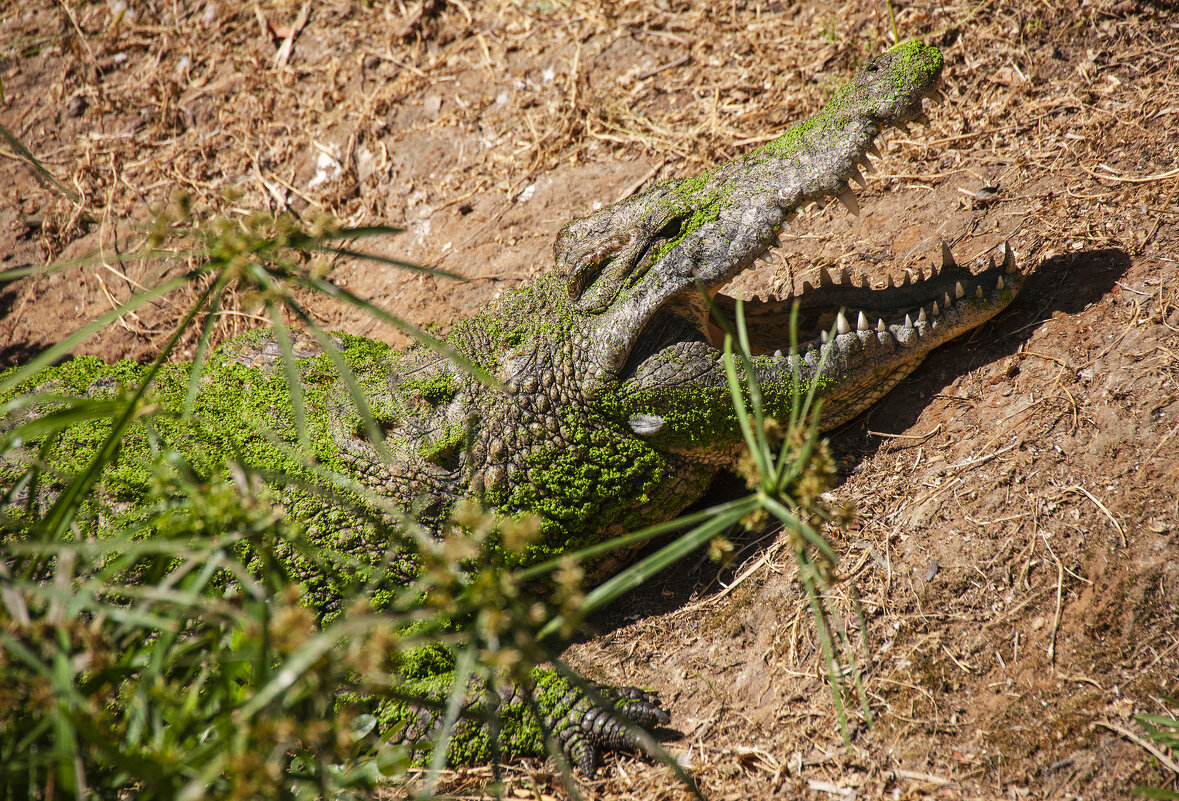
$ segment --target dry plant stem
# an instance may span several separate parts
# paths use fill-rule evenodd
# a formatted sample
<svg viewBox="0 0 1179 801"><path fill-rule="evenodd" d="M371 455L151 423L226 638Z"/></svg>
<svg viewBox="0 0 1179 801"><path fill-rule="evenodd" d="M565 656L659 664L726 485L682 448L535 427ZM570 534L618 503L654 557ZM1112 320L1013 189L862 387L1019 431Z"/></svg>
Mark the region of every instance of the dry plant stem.
<svg viewBox="0 0 1179 801"><path fill-rule="evenodd" d="M1169 770L1179 776L1179 765L1160 749L1152 743L1125 729L1111 722L1098 720L1093 723L1093 727L1103 727L1112 731L1129 740L1147 751Z"/></svg>
<svg viewBox="0 0 1179 801"><path fill-rule="evenodd" d="M1072 492L1076 492L1084 495L1098 507L1111 522L1120 539L1122 547L1127 547L1127 543L1126 534L1122 526L1105 505L1101 501L1085 488L1079 485L1075 485L1066 488L1061 494Z"/></svg>

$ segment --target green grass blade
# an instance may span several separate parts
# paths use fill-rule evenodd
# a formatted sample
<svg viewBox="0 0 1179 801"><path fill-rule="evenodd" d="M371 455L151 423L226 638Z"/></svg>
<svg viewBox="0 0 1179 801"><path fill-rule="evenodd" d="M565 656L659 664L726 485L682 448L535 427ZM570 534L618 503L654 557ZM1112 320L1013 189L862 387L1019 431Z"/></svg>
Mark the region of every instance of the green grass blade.
<svg viewBox="0 0 1179 801"><path fill-rule="evenodd" d="M76 205L81 203L81 198L72 190L67 187L51 173L41 163L15 135L2 125L0 125L0 135L26 163L32 167L39 179L50 184Z"/></svg>
<svg viewBox="0 0 1179 801"><path fill-rule="evenodd" d="M792 511L779 501L767 495L761 495L760 500L767 510L781 521L787 527L798 531L803 538L820 552L825 558L834 563L838 558L832 546L820 535L804 522Z"/></svg>
<svg viewBox="0 0 1179 801"><path fill-rule="evenodd" d="M443 342L427 332L336 285L323 279L309 278L297 279L300 284L319 291L328 296L347 303L370 314L374 318L393 326L420 342L431 350L450 360L461 369L491 387L501 387L500 381L481 367L455 351Z"/></svg>
<svg viewBox="0 0 1179 801"><path fill-rule="evenodd" d="M348 257L393 267L411 272L452 280L461 283L465 283L467 279L460 274L416 264L411 262L364 252L338 247L320 246L319 249L339 256Z"/></svg>
<svg viewBox="0 0 1179 801"><path fill-rule="evenodd" d="M319 236L319 240L324 242L349 239L359 239L380 236L398 235L404 233L406 229L394 226L380 225L367 226L343 227L334 232L328 231Z"/></svg>
<svg viewBox="0 0 1179 801"><path fill-rule="evenodd" d="M270 680L260 687L247 703L242 706L238 714L245 721L257 715L268 705L274 702L308 672L311 666L330 652L342 638L360 633L371 627L385 624L385 620L379 616L362 615L364 616L342 617L311 637L286 659Z"/></svg>
<svg viewBox="0 0 1179 801"><path fill-rule="evenodd" d="M771 465L771 451L767 437L761 393L751 356L751 352L745 320L743 299L737 298L735 310L735 321L739 347L738 355L741 359L754 420L753 432L756 440L748 443L752 453L754 447L760 455L759 465L764 465L763 477L770 478L769 469Z"/></svg>
<svg viewBox="0 0 1179 801"><path fill-rule="evenodd" d="M23 365L8 372L0 379L0 395L8 395L20 384L26 381L43 368L55 363L95 333L119 318L144 305L152 302L193 281L198 274L189 274L176 277L144 292L136 293L123 304L101 315L83 327L46 349Z"/></svg>
<svg viewBox="0 0 1179 801"><path fill-rule="evenodd" d="M466 697L467 690L475 663L475 650L473 646L464 649L456 656L454 676L447 699L446 707L442 722L434 739L434 745L432 750L428 776L424 791L427 796L432 796L446 764L447 754L447 745L453 732Z"/></svg>
<svg viewBox="0 0 1179 801"><path fill-rule="evenodd" d="M193 359L191 363L187 388L181 411L181 418L190 419L202 379L209 346L216 323L218 311L225 291L229 284L228 274L223 271L217 278L210 296L208 312L202 325Z"/></svg>
<svg viewBox="0 0 1179 801"><path fill-rule="evenodd" d="M732 501L642 529L633 533L608 539L604 541L577 551L573 551L516 572L517 579L522 582L532 581L554 571L570 560L581 563L624 547L645 542L654 538L683 529L728 513L735 508L740 509L743 516L755 507L756 501L749 498Z"/></svg>
<svg viewBox="0 0 1179 801"><path fill-rule="evenodd" d="M743 437L756 464L761 477L767 476L769 467L764 461L765 453L758 445L758 440L755 436L743 395L741 384L736 372L734 355L732 347L733 341L731 335L726 335L723 350L723 361L730 394L733 404L735 415Z"/></svg>
<svg viewBox="0 0 1179 801"><path fill-rule="evenodd" d="M365 429L369 442L382 458L391 463L395 458L385 442L384 433L377 424L367 398L354 373L330 335L318 326L302 306L293 300L288 300L287 305L311 332L332 363L339 377L347 389Z"/></svg>
<svg viewBox="0 0 1179 801"><path fill-rule="evenodd" d="M756 498L747 498L744 503L735 503L727 512L716 515L664 547L617 574L588 593L579 608L581 614L588 614L613 601L636 588L667 567L688 555L708 542L714 537L736 524L756 507ZM547 624L538 636L542 639L558 631L565 621L559 616Z"/></svg>
<svg viewBox="0 0 1179 801"><path fill-rule="evenodd" d="M36 408L62 403L69 405L25 422L0 433L0 452L7 452L14 447L17 441L33 442L55 435L72 426L91 421L110 417L123 403L117 400L80 399L75 397L48 393L19 396L0 407L0 419L15 411L28 407Z"/></svg>
<svg viewBox="0 0 1179 801"><path fill-rule="evenodd" d="M79 510L81 497L92 488L107 465L112 462L121 445L123 436L130 424L143 415L144 410L140 406L140 401L176 345L184 331L203 307L212 290L211 286L202 293L176 329L129 398L124 411L118 418L107 438L84 472L73 480L55 501L46 515L44 530L52 540L60 540Z"/></svg>
<svg viewBox="0 0 1179 801"><path fill-rule="evenodd" d="M280 347L282 364L292 411L294 425L301 455L300 461L306 461L311 458L312 450L307 424L306 399L298 365L294 354L289 330L282 318L281 310L272 298L267 303L267 309L276 338Z"/></svg>
<svg viewBox="0 0 1179 801"><path fill-rule="evenodd" d="M827 669L829 685L846 748L850 746L850 739L845 708L843 702L843 687L840 672L840 665L830 635L830 629L825 609L817 586L821 581L821 577L814 565L803 551L797 551L796 556L800 569L800 574L816 624L816 628Z"/></svg>

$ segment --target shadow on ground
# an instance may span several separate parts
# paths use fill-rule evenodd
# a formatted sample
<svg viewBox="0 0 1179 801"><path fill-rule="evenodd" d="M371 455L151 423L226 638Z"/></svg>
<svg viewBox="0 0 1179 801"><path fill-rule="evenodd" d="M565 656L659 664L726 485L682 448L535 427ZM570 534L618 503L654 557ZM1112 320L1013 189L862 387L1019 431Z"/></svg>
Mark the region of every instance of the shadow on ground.
<svg viewBox="0 0 1179 801"><path fill-rule="evenodd" d="M871 433L890 434L908 431L931 399L962 375L1017 353L1035 332L1040 323L1056 314L1074 314L1103 297L1130 268L1130 256L1122 249L1112 248L1068 254L1046 260L1028 275L1020 295L1008 310L969 335L934 351L910 378L900 384L869 412L830 435L837 463L848 472L873 454L888 439ZM694 553L653 581L631 593L590 621L597 632L607 633L641 617L661 614L677 609L694 598L715 591L735 578L734 566L720 566L709 559L705 551ZM743 480L726 471L717 477L705 496L687 511L694 511L739 497L747 490ZM748 560L750 552L773 543L776 533L763 531L731 533L738 555L736 566Z"/></svg>

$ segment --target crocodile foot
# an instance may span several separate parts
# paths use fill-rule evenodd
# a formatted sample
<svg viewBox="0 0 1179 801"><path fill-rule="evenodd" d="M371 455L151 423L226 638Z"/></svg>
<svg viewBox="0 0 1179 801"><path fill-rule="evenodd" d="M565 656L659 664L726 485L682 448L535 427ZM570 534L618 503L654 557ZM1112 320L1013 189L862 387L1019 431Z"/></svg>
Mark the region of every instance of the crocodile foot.
<svg viewBox="0 0 1179 801"><path fill-rule="evenodd" d="M636 727L649 730L670 721L670 714L661 707L657 696L634 687L615 687L593 685L598 698L592 698L579 687L569 684L559 698L550 697L545 722L566 755L587 776L592 777L596 770L600 754L605 751L632 751L641 750Z"/></svg>

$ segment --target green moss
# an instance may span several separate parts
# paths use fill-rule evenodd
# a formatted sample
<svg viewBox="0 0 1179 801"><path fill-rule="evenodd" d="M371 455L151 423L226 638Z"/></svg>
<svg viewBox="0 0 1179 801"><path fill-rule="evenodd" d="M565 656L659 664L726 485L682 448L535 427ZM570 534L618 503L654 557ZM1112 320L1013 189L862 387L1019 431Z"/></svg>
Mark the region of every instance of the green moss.
<svg viewBox="0 0 1179 801"><path fill-rule="evenodd" d="M587 418L568 413L563 419L567 441L560 447L544 448L531 455L522 468L525 478L489 500L497 507L534 513L541 519L542 542L528 547L523 556L504 553L503 558L509 564L534 561L597 541L615 527L638 523L643 515L658 517L660 511L641 508L651 501L654 490L665 486L667 475L666 457L613 420L599 415Z"/></svg>
<svg viewBox="0 0 1179 801"><path fill-rule="evenodd" d="M523 328L517 328L503 335L501 342L502 346L508 350L514 350L522 346L527 340L529 332Z"/></svg>
<svg viewBox="0 0 1179 801"><path fill-rule="evenodd" d="M432 405L439 405L450 402L458 392L458 386L453 374L447 371L440 371L425 379L413 380L407 380L401 385L406 389L412 392L416 392L422 400Z"/></svg>
<svg viewBox="0 0 1179 801"><path fill-rule="evenodd" d="M423 445L421 452L422 457L435 464L445 466L449 465L466 446L469 434L469 427L464 423L447 423L441 436Z"/></svg>
<svg viewBox="0 0 1179 801"><path fill-rule="evenodd" d="M341 491L332 496L301 489L321 485L320 469L350 475L350 466L336 449L334 435L339 377L326 354L300 362L311 452L301 456L284 372L277 365L262 370L241 365L232 358L261 337L255 333L227 344L210 358L190 417L179 416L189 384L190 365L163 366L144 398L147 408L156 410L128 427L115 457L101 478L100 491L86 500L77 524L80 535L100 535L111 527L98 524L103 519L130 525L155 513L143 500L155 497L179 468L190 472L201 483L212 487L232 461L277 479L273 488L263 490L271 505L282 504L292 525L303 529L324 554L339 553L356 560L353 573L345 575L315 567L307 556L282 547L287 570L306 585L308 603L324 617L333 616L345 582L374 582L376 604L387 603L397 583L416 572L413 564L401 564L385 579L374 571L396 537L375 510L364 520L356 512L368 508L363 499ZM42 371L18 391L44 390L96 399L116 397L142 381L146 368L127 361L108 366L98 359L83 357ZM385 345L356 337L338 336L345 362L352 367L378 418L394 412L386 393L379 392L399 357ZM97 418L73 425L60 434L48 456L50 472L62 482L86 469L111 431L110 419Z"/></svg>
<svg viewBox="0 0 1179 801"><path fill-rule="evenodd" d="M795 155L807 144L820 143L844 126L851 117L858 112L857 103L867 102L861 96L854 82L848 82L834 92L823 109L813 116L792 126L779 137L750 155L764 154L778 158L787 158ZM940 73L943 65L943 56L936 48L914 41L896 46L883 55L892 57L885 74L892 81L892 91L897 94L905 93L914 86L929 83Z"/></svg>
<svg viewBox="0 0 1179 801"><path fill-rule="evenodd" d="M938 49L915 40L898 45L887 52L900 58L900 67L891 71L895 85L899 88L910 84L927 82L937 76L943 68L944 58Z"/></svg>

